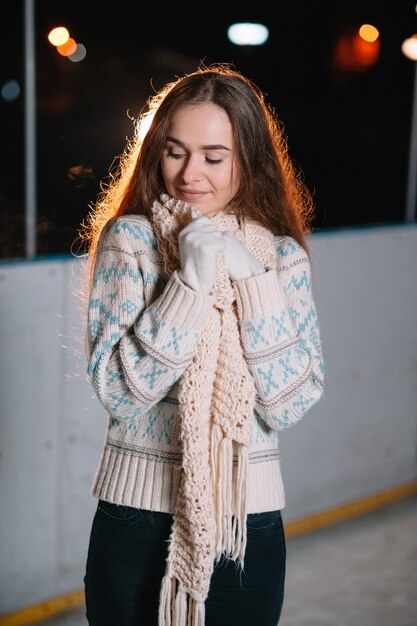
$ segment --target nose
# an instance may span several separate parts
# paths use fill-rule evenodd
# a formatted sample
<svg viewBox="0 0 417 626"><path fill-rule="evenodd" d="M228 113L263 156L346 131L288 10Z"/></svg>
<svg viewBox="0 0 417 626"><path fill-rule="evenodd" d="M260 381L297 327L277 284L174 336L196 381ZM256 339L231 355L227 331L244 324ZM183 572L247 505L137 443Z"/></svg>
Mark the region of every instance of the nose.
<svg viewBox="0 0 417 626"><path fill-rule="evenodd" d="M187 183L197 182L202 179L201 164L196 156L194 159L191 155L186 161L183 168L181 173L184 183L189 184Z"/></svg>

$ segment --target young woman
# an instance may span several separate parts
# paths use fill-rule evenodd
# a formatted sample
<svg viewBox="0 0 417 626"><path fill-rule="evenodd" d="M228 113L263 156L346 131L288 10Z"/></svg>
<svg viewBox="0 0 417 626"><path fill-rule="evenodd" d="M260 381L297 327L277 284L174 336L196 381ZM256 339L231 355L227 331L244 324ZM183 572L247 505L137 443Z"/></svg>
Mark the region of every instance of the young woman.
<svg viewBox="0 0 417 626"><path fill-rule="evenodd" d="M84 227L91 263L88 322L88 376L109 417L104 447L92 490L99 502L92 526L85 576L86 616L91 626L254 626L276 626L280 617L284 593L286 550L281 511L285 503L278 448L278 432L296 423L323 395L324 370L317 315L313 298L310 253L306 240L312 215L312 200L291 164L281 127L257 86L229 65L203 67L169 84L151 98L107 188L102 192Z"/></svg>

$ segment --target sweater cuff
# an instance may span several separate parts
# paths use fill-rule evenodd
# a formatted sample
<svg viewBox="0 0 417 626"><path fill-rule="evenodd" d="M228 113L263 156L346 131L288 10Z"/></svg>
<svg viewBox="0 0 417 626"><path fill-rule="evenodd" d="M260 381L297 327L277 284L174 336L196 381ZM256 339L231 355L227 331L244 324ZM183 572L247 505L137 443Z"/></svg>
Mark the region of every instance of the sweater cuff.
<svg viewBox="0 0 417 626"><path fill-rule="evenodd" d="M246 279L234 281L233 286L235 291L238 314L240 319L247 318L254 320L266 317L283 309L287 309L288 306L284 290L278 276L276 269L270 269L263 273Z"/></svg>
<svg viewBox="0 0 417 626"><path fill-rule="evenodd" d="M182 282L178 276L177 271L174 271L168 281L163 293L154 306L159 317L168 323L175 322L175 326L199 331L203 327L214 304L215 300L213 295L204 295L195 291Z"/></svg>

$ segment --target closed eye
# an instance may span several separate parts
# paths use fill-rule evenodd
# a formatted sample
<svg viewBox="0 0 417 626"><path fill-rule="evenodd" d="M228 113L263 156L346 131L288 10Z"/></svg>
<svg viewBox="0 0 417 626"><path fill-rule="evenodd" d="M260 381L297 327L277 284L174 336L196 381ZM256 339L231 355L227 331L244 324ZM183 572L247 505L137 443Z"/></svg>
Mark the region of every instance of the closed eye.
<svg viewBox="0 0 417 626"><path fill-rule="evenodd" d="M207 157L206 156L206 160L210 165L214 165L222 163L223 159L211 159Z"/></svg>
<svg viewBox="0 0 417 626"><path fill-rule="evenodd" d="M178 160L186 156L184 153L177 153L171 150L169 150L167 154L168 156Z"/></svg>
<svg viewBox="0 0 417 626"><path fill-rule="evenodd" d="M167 154L167 156L172 158L176 160L180 160L188 156L187 155L186 153L175 152L173 149L168 149ZM216 165L222 163L224 159L220 158L219 159L215 159L207 157L205 157L205 161L210 165Z"/></svg>

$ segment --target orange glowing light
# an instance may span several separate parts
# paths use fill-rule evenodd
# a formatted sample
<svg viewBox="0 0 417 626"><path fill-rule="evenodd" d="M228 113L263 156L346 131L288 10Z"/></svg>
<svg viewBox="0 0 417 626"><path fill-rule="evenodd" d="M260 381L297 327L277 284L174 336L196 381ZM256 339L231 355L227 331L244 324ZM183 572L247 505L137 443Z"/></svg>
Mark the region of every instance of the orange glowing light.
<svg viewBox="0 0 417 626"><path fill-rule="evenodd" d="M359 36L355 37L355 38L353 43L356 57L359 65L361 65L364 69L373 65L376 63L379 57L380 47L380 43L377 39L372 42L366 40Z"/></svg>
<svg viewBox="0 0 417 626"><path fill-rule="evenodd" d="M359 32L359 36L364 40L371 43L375 42L379 37L379 32L377 28L372 25L368 24L364 24L360 27Z"/></svg>
<svg viewBox="0 0 417 626"><path fill-rule="evenodd" d="M50 31L48 35L48 39L51 44L55 46L60 46L65 44L69 40L70 36L68 30L64 27L56 27Z"/></svg>
<svg viewBox="0 0 417 626"><path fill-rule="evenodd" d="M365 41L357 31L354 35L343 35L338 41L334 51L333 59L333 63L336 70L344 72L352 72L363 71L376 64L378 60L380 51L380 40L378 39L373 42Z"/></svg>
<svg viewBox="0 0 417 626"><path fill-rule="evenodd" d="M77 49L77 45L76 41L72 38L69 38L67 42L62 45L58 46L57 47L57 51L63 56L67 57L75 53Z"/></svg>

